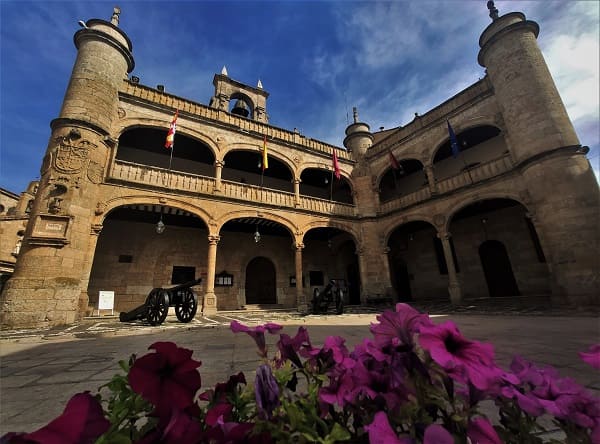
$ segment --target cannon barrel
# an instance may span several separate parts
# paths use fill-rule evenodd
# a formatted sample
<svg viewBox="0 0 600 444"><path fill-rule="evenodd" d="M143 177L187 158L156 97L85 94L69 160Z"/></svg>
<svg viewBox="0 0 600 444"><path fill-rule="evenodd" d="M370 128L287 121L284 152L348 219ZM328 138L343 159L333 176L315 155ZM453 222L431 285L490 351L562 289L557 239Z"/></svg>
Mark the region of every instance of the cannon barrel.
<svg viewBox="0 0 600 444"><path fill-rule="evenodd" d="M175 292L184 289L192 287L192 286L200 284L202 280L202 278L200 278L195 280L186 282L187 283L180 284L174 287L168 288L164 289L170 292Z"/></svg>

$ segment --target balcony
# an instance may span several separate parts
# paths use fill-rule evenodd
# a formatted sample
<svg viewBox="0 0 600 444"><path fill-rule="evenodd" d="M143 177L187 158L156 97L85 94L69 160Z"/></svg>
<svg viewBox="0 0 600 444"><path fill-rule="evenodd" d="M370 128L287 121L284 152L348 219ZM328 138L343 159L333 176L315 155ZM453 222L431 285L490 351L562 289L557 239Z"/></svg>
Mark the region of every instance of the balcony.
<svg viewBox="0 0 600 444"><path fill-rule="evenodd" d="M109 182L118 182L128 184L136 184L144 187L164 189L173 192L180 192L186 194L202 195L214 197L218 196L224 199L261 204L266 206L283 208L344 217L355 216L355 205L343 203L307 196L300 196L298 201L293 193L230 181L222 180L220 190L215 190L216 182L215 178L174 171L169 171L161 168L124 161L116 160L108 177Z"/></svg>

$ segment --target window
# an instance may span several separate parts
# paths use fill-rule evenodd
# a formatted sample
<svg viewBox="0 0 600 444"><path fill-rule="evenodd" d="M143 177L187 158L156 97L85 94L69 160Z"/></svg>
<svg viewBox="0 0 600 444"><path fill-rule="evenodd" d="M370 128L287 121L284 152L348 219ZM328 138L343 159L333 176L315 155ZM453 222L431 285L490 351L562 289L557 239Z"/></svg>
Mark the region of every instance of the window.
<svg viewBox="0 0 600 444"><path fill-rule="evenodd" d="M171 281L172 284L183 284L195 280L195 267L181 266L173 266L172 276Z"/></svg>
<svg viewBox="0 0 600 444"><path fill-rule="evenodd" d="M216 275L215 278L215 286L233 286L233 276L232 274L228 274L226 271L222 271L222 272Z"/></svg>

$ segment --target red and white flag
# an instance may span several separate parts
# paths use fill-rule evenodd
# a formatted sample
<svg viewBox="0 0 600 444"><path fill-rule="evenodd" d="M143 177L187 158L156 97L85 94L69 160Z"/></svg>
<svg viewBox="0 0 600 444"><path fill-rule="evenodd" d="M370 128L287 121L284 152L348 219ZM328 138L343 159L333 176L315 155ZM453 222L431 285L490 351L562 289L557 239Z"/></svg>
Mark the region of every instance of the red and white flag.
<svg viewBox="0 0 600 444"><path fill-rule="evenodd" d="M176 131L177 121L178 115L178 111L177 109L170 125L165 144L164 146L168 149L172 149L174 145L174 139Z"/></svg>
<svg viewBox="0 0 600 444"><path fill-rule="evenodd" d="M334 147L333 152L333 168L335 177L339 180L341 176L338 160L336 152L336 150Z"/></svg>

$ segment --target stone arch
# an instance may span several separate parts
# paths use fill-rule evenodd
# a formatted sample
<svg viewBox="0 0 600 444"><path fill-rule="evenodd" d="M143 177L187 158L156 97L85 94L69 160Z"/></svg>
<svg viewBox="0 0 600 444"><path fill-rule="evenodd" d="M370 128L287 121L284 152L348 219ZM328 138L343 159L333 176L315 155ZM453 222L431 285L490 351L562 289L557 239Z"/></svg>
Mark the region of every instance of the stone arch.
<svg viewBox="0 0 600 444"><path fill-rule="evenodd" d="M445 231L449 231L449 227L457 213L468 206L480 201L496 199L503 199L512 200L521 204L529 213L530 209L523 198L513 193L498 191L493 191L485 193L478 193L464 198L455 203L444 212L448 215L442 228Z"/></svg>
<svg viewBox="0 0 600 444"><path fill-rule="evenodd" d="M167 206L183 210L188 212L199 218L208 228L210 234L217 234L212 232L213 230L214 222L211 215L203 209L187 202L178 199L168 198L160 198L150 195L132 195L130 196L123 196L112 198L104 202L99 202L97 206L96 213L92 223L94 225L102 225L111 211L117 208L129 205L156 205Z"/></svg>
<svg viewBox="0 0 600 444"><path fill-rule="evenodd" d="M254 144L252 143L237 143L229 144L225 147L221 153L220 160L224 160L226 155L234 151L249 151L253 152L262 153L262 142ZM275 150L271 150L268 146L268 156L271 157L272 156L285 165L286 165L292 174L292 177L295 177L296 171L296 166L293 161L288 155L282 154Z"/></svg>
<svg viewBox="0 0 600 444"><path fill-rule="evenodd" d="M244 287L246 304L277 304L277 289L276 284L278 275L281 271L277 263L267 256L263 255L254 255L247 260L244 267L245 282ZM250 270L254 271L254 273L248 272Z"/></svg>
<svg viewBox="0 0 600 444"><path fill-rule="evenodd" d="M379 188L381 181L388 171L392 169L389 159L386 163L386 165L377 172L375 182ZM422 158L420 158L415 155L410 155L408 156L401 156L403 157L396 156L396 159L400 162L406 160L413 160L419 162L424 170L425 164Z"/></svg>
<svg viewBox="0 0 600 444"><path fill-rule="evenodd" d="M361 238L359 233L349 222L348 224L327 220L329 221L313 221L303 225L300 229L301 236L303 242L305 234L312 229L317 228L328 228L326 227L336 228L345 232L349 234L354 242L358 249L361 244Z"/></svg>
<svg viewBox="0 0 600 444"><path fill-rule="evenodd" d="M298 177L299 179L303 171L309 168L331 171L331 167L332 165L331 161L318 162L312 161L307 162L303 162L298 168ZM351 186L352 189L353 187L352 181L350 177L350 174L345 172L342 165L340 165L340 174Z"/></svg>
<svg viewBox="0 0 600 444"><path fill-rule="evenodd" d="M292 221L276 214L267 212L258 212L255 210L241 210L237 211L232 211L214 221L215 234L218 234L226 223L235 219L244 218L257 218L266 219L277 222L286 228L290 234L291 238L295 240L295 234L298 229Z"/></svg>
<svg viewBox="0 0 600 444"><path fill-rule="evenodd" d="M162 120L151 118L141 118L131 117L122 120L122 124L119 130L115 135L115 138L118 139L128 130L139 128L146 128L164 130L166 139L166 137L171 117L166 118L166 120ZM204 144L211 150L214 157L218 159L219 150L217 141L207 134L185 125L178 118L177 129L177 134L180 134Z"/></svg>
<svg viewBox="0 0 600 444"><path fill-rule="evenodd" d="M474 128L487 126L494 127L500 131L500 135L504 134L503 127L493 116L481 116L455 122L454 121L450 122L453 130L457 136L461 133ZM426 162L427 165L433 165L436 155L442 146L449 140L449 136L445 120L441 126L439 136L434 140L433 147Z"/></svg>
<svg viewBox="0 0 600 444"><path fill-rule="evenodd" d="M381 228L381 232L383 233L382 240L382 245L387 245L389 241L390 236L394 231L402 226L412 222L424 222L430 224L434 229L439 230L434 221L434 217L429 215L416 213L408 216L404 216L399 220L393 219L385 223Z"/></svg>

